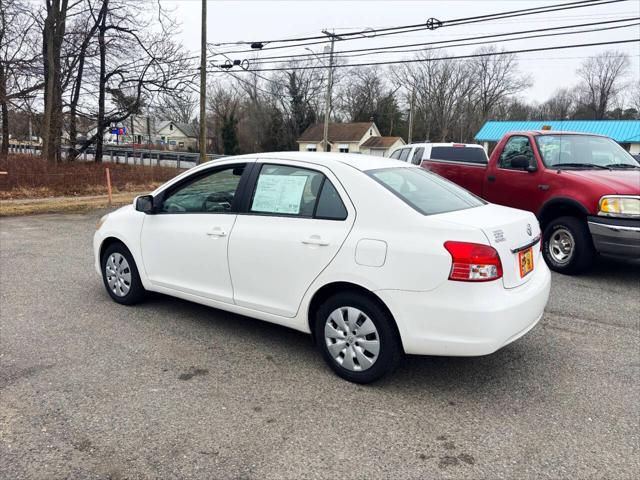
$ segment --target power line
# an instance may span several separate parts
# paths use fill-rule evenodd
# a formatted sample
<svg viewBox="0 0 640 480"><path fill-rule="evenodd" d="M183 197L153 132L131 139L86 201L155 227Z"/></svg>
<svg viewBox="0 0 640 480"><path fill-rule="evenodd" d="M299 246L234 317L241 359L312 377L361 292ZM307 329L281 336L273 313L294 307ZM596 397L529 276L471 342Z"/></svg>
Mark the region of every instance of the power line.
<svg viewBox="0 0 640 480"><path fill-rule="evenodd" d="M501 12L479 16L440 21L432 18L425 23L374 29L366 29L354 32L350 32L339 34L343 40L353 40L365 38L371 38L423 30L434 30L441 27L454 26L500 19L516 17L603 5L628 1L629 0L582 0L582 1ZM220 43L212 44L215 46L252 44L260 47L248 49L229 51L224 53L232 54L279 49L297 46L307 46L326 43L329 41L323 36L302 37L273 40L256 41L252 42L244 41ZM271 43L289 43L291 42L306 42L293 45L279 45L271 47L262 47ZM308 41L321 39L320 41Z"/></svg>
<svg viewBox="0 0 640 480"><path fill-rule="evenodd" d="M562 35L582 34L587 33L605 31L640 26L640 23L634 23L632 24L618 26L614 26L596 29L591 29L573 32L561 32L550 34L544 34L534 35L504 39L500 39L489 41L483 41L449 45L449 48L500 43L538 38L550 37ZM374 51L370 52L344 56L340 55L340 51L337 57L340 59L348 59L356 57L394 53L413 53L417 52L438 50L442 47L434 47L430 48L424 48L400 50L394 50L393 52L379 51ZM258 62L258 64L263 64L262 62ZM263 62L266 63L274 63L272 62Z"/></svg>
<svg viewBox="0 0 640 480"><path fill-rule="evenodd" d="M640 42L639 38L629 39L601 42L588 43L535 48L472 54L425 59L411 59L387 61L350 64L340 64L334 65L334 68L357 67L367 66L408 64L415 63L432 62L448 60L476 58L482 57L533 52L568 49L585 47L611 45ZM313 70L327 68L324 66L305 66L297 67L284 68L249 69L237 71L237 73L249 72L260 71L258 72L277 71Z"/></svg>
<svg viewBox="0 0 640 480"><path fill-rule="evenodd" d="M468 41L483 40L492 38L525 34L584 27L631 21L640 19L640 17L631 17L623 19L571 25L527 30L521 31L469 37L421 43L415 43L387 46L363 48L339 51L338 54L341 58L352 57L361 55L343 55L347 53L367 52L384 53L389 49L391 54L395 52L402 53L425 50L424 49L410 50L394 50L407 47L419 47L437 45L442 45ZM485 43L494 43L531 38L536 38L549 36L566 35L608 30L615 28L624 28L638 24L629 25L584 30L573 32L557 32L557 33L499 40ZM321 53L310 53L308 54L278 55L278 56L259 57L253 64L272 63L274 62L263 62L263 60L280 59L289 60L295 58L309 58L313 56L324 56L327 54ZM451 45L453 47L466 45ZM474 43L466 44L467 45L474 45Z"/></svg>

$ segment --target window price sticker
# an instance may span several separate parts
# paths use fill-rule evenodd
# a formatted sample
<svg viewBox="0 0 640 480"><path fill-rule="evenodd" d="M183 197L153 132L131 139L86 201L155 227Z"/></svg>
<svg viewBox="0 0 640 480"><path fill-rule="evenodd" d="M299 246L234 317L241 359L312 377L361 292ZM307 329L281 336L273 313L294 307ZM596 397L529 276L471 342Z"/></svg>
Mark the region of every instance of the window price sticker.
<svg viewBox="0 0 640 480"><path fill-rule="evenodd" d="M272 175L261 175L258 180L255 194L253 200L251 210L255 212L294 214L299 214L303 193L308 176Z"/></svg>

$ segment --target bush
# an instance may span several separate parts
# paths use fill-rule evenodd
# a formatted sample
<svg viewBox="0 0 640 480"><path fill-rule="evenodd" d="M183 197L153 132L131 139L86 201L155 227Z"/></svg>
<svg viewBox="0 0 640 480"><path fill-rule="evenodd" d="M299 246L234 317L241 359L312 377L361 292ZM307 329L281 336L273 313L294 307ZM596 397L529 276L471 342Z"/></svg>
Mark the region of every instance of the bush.
<svg viewBox="0 0 640 480"><path fill-rule="evenodd" d="M149 191L182 172L174 167L138 166L107 163L99 164L79 161L54 165L37 156L15 154L0 162L0 171L7 171L8 175L0 175L0 199L26 198L56 196L102 195L107 193L105 168L110 168L112 188L114 192Z"/></svg>

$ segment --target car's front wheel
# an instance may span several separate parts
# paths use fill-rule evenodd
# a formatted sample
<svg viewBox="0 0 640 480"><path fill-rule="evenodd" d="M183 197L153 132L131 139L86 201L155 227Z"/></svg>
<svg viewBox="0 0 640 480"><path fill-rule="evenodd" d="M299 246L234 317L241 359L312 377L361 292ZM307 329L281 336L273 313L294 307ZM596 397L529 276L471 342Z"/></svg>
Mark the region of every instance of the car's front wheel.
<svg viewBox="0 0 640 480"><path fill-rule="evenodd" d="M395 369L402 358L402 346L393 319L385 309L369 297L355 292L346 292L331 296L320 307L316 313L314 328L315 339L326 362L342 378L357 383L370 383Z"/></svg>
<svg viewBox="0 0 640 480"><path fill-rule="evenodd" d="M578 218L566 216L555 219L545 228L543 242L543 254L548 266L553 270L565 274L577 274L588 268L592 263L595 253L592 241L586 222Z"/></svg>
<svg viewBox="0 0 640 480"><path fill-rule="evenodd" d="M144 297L146 292L141 282L137 267L130 252L124 244L120 243L113 243L107 247L102 256L101 266L104 285L112 299L118 303L127 305L131 305L140 302Z"/></svg>

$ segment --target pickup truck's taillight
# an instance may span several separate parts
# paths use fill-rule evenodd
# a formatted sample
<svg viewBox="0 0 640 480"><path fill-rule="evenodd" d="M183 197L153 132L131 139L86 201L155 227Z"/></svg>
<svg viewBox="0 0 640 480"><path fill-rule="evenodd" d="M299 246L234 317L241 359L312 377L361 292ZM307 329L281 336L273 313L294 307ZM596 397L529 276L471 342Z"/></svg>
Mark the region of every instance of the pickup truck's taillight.
<svg viewBox="0 0 640 480"><path fill-rule="evenodd" d="M478 282L495 280L501 278L503 274L501 262L497 251L491 246L473 243L453 241L447 241L443 244L452 257L452 266L449 279L457 281L474 281Z"/></svg>

